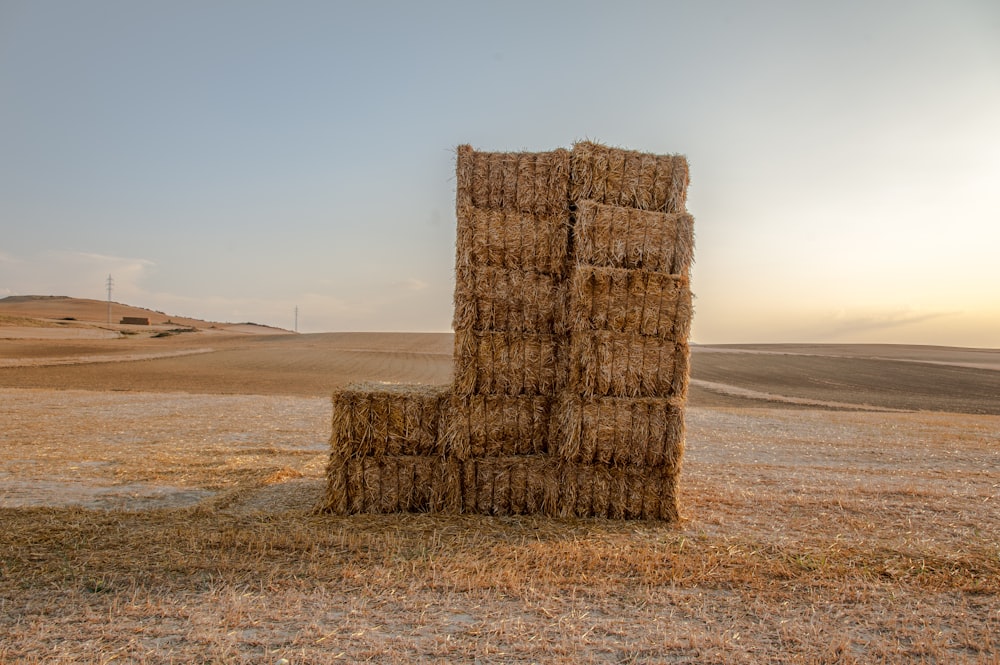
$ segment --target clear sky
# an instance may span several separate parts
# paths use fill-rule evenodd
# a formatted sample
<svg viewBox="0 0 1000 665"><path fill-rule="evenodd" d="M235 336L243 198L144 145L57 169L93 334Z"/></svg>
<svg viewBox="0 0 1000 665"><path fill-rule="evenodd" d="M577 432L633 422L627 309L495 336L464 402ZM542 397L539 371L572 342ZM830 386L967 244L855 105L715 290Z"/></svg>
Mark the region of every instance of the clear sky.
<svg viewBox="0 0 1000 665"><path fill-rule="evenodd" d="M687 154L691 167L690 209L697 221L695 342L895 342L1000 347L1000 4L994 0L787 2L386 1L0 0L0 296L37 294L105 298L105 278L114 275L114 300L178 315L292 327L299 306L299 330L450 330L454 263L454 147L466 142L481 150L547 150L587 138L634 150Z"/></svg>

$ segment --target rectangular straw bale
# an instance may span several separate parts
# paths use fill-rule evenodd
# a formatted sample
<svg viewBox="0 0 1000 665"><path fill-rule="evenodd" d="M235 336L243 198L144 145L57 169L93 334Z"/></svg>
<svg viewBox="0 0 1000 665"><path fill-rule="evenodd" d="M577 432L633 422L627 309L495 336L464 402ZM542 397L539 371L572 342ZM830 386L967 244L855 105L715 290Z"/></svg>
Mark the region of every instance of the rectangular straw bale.
<svg viewBox="0 0 1000 665"><path fill-rule="evenodd" d="M589 467L588 482L590 486L590 514L578 516L606 517L614 519L639 519L677 521L679 517L677 494L677 470L661 469L621 469L598 466Z"/></svg>
<svg viewBox="0 0 1000 665"><path fill-rule="evenodd" d="M341 455L331 454L326 469L326 488L324 498L321 504L318 508L319 512L328 512L340 515L348 514L347 474L348 460Z"/></svg>
<svg viewBox="0 0 1000 665"><path fill-rule="evenodd" d="M552 275L562 274L565 270L567 261L570 220L568 211L545 215L540 215L515 211L467 207L457 210L456 249L456 271L476 266L489 266L514 270L530 270Z"/></svg>
<svg viewBox="0 0 1000 665"><path fill-rule="evenodd" d="M458 463L461 468L460 474L463 480L462 513L499 515L532 514L543 512L546 506L554 505L552 499L545 496L552 486L559 487L553 476L557 466L550 457L542 455L520 455L516 456L500 456L472 459Z"/></svg>
<svg viewBox="0 0 1000 665"><path fill-rule="evenodd" d="M564 461L581 464L593 464L621 468L679 468L684 448L684 401L674 398L627 398L607 397L585 398L565 393L555 402L551 423L550 449L553 455Z"/></svg>
<svg viewBox="0 0 1000 665"><path fill-rule="evenodd" d="M613 148L590 142L579 142L574 145L572 155L570 195L573 201L588 199L604 204L670 213L683 212L685 208L688 182L688 167L686 158L680 155L657 155Z"/></svg>
<svg viewBox="0 0 1000 665"><path fill-rule="evenodd" d="M604 205L588 199L576 203L575 223L573 230L575 262L610 267L636 269L669 274L688 275L693 259L695 242L693 217L686 212L662 213L612 205Z"/></svg>
<svg viewBox="0 0 1000 665"><path fill-rule="evenodd" d="M678 521L680 517L680 506L678 488L679 469L675 470L664 469L660 478L659 492L657 492L660 502L660 510L658 518L662 520L674 522ZM656 478L655 473L652 477Z"/></svg>
<svg viewBox="0 0 1000 665"><path fill-rule="evenodd" d="M565 283L562 278L544 273L487 266L477 266L456 270L453 329L458 330L492 331L497 332L560 333L565 331Z"/></svg>
<svg viewBox="0 0 1000 665"><path fill-rule="evenodd" d="M378 383L359 383L335 390L332 397L333 406L332 431L330 442L332 452L345 458L354 457L417 454L432 454L436 452L440 414L444 402L450 393L450 386L411 385Z"/></svg>
<svg viewBox="0 0 1000 665"><path fill-rule="evenodd" d="M581 265L573 267L570 277L568 319L572 330L607 330L622 333L636 333L676 342L686 342L689 335L692 315L692 300L688 277L637 270Z"/></svg>
<svg viewBox="0 0 1000 665"><path fill-rule="evenodd" d="M450 398L444 408L441 448L444 454L461 460L492 455L517 455L544 454L548 451L549 426L552 398L545 396L519 396L487 395L457 396Z"/></svg>
<svg viewBox="0 0 1000 665"><path fill-rule="evenodd" d="M455 370L454 389L456 394L465 396L477 394L530 395L551 395L555 392L557 377L561 375L558 365L563 359L559 352L563 336L544 333L522 333L455 330Z"/></svg>
<svg viewBox="0 0 1000 665"><path fill-rule="evenodd" d="M553 214L569 210L570 151L564 149L542 152L477 152L467 145L458 147L456 174L456 204L459 209L469 206L485 209L510 210L538 214Z"/></svg>
<svg viewBox="0 0 1000 665"><path fill-rule="evenodd" d="M598 396L639 397L672 397L687 393L687 345L668 342L659 338L634 334L604 331L572 332L567 357L569 373L565 387L566 391L589 397Z"/></svg>
<svg viewBox="0 0 1000 665"><path fill-rule="evenodd" d="M627 519L649 519L673 521L678 520L677 501L677 472L665 469L619 468L605 466L562 462L557 467L558 489L555 513L563 517Z"/></svg>
<svg viewBox="0 0 1000 665"><path fill-rule="evenodd" d="M368 457L342 460L336 478L329 476L326 504L326 510L340 514L443 511L457 512L460 502L454 470L440 457L404 455L400 456ZM341 477L345 482L340 485Z"/></svg>

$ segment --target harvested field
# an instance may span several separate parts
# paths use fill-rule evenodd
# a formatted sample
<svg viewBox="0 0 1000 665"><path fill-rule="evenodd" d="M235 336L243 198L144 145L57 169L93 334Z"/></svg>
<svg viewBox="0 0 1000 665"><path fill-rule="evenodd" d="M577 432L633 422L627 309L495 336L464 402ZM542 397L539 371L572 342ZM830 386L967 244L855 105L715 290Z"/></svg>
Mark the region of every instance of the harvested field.
<svg viewBox="0 0 1000 665"><path fill-rule="evenodd" d="M886 408L909 410L947 411L1000 415L1000 354L992 350L952 350L937 348L926 351L920 347L901 347L887 351L884 347L863 345L855 348L834 347L828 355L822 345L808 347L772 345L751 351L730 347L697 347L693 348L692 379L748 388L774 395L791 395L819 401L844 402ZM695 391L697 383L693 382L692 403L718 403L718 391Z"/></svg>
<svg viewBox="0 0 1000 665"><path fill-rule="evenodd" d="M184 342L216 349L198 356L46 367L0 367L0 662L349 662L704 662L713 663L998 662L1000 656L1000 416L990 409L996 371L935 363L988 361L991 352L894 347L880 350L810 347L806 356L693 347L693 379L742 388L772 397L753 399L692 385L688 405L678 524L594 519L406 514L340 516L311 514L325 492L332 388L381 374L403 382L448 383L452 337L354 334ZM524 501L539 500L526 470L510 468L510 487L525 487ZM837 401L837 409L788 404L790 398ZM495 493L488 500L519 510L519 495ZM869 412L877 404L910 404L911 412ZM844 390L822 388L839 364ZM82 355L93 345L167 340L87 340ZM923 386L936 384L949 392L932 396ZM5 340L0 355L15 359Z"/></svg>
<svg viewBox="0 0 1000 665"><path fill-rule="evenodd" d="M449 334L394 334L331 333L312 335L208 336L194 339L104 340L90 344L76 343L73 348L80 362L65 365L65 352L49 350L48 358L60 358L60 364L46 364L46 356L38 350L39 341L31 341L33 365L3 367L3 358L18 358L19 350L4 343L0 348L0 387L77 388L92 390L163 391L187 390L193 392L219 394L329 395L333 388L358 380L417 383L448 383L452 370L453 335ZM104 356L110 344L118 344L112 352L128 357L130 353L161 354L130 362L114 363L114 369L103 362L88 361L92 355ZM185 355L166 355L179 349L198 352ZM58 348L59 341L47 343Z"/></svg>

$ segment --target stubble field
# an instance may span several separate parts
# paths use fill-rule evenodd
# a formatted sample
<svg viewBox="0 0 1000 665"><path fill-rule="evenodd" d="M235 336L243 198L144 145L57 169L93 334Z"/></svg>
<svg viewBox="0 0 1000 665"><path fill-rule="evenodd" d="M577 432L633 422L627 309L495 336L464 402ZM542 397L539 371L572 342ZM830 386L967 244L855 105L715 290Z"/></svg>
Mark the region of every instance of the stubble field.
<svg viewBox="0 0 1000 665"><path fill-rule="evenodd" d="M1000 662L1000 352L914 347L698 347L694 353L680 524L435 515L335 516L312 514L322 494L332 388L355 379L447 383L451 370L451 335L334 334L298 335L234 328L119 337L30 335L23 320L7 319L0 336L0 662L403 662L708 663Z"/></svg>

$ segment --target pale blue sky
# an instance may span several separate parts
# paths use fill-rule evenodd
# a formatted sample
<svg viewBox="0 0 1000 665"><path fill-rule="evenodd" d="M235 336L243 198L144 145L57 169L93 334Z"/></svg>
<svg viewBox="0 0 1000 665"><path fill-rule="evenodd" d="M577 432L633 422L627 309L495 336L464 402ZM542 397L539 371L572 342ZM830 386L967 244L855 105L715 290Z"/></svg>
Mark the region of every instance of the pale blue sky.
<svg viewBox="0 0 1000 665"><path fill-rule="evenodd" d="M1000 3L984 2L340 2L0 0L0 295L53 294L103 299L106 274L115 275L115 300L180 315L292 327L298 305L300 331L450 329L454 247L454 147L465 142L485 150L546 150L586 138L643 151L685 153L691 164L690 211L696 216L697 244L695 342L876 341L1000 347Z"/></svg>

